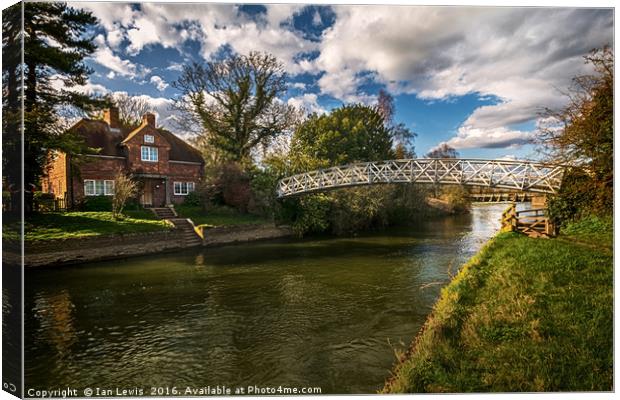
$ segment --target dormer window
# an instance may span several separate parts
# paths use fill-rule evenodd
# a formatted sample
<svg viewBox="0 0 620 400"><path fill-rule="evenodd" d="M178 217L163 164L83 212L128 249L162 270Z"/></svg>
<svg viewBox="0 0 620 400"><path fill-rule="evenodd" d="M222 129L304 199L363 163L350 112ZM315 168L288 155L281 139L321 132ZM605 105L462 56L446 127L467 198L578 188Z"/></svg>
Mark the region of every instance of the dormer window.
<svg viewBox="0 0 620 400"><path fill-rule="evenodd" d="M144 135L144 142L147 143L154 143L154 136L150 135Z"/></svg>
<svg viewBox="0 0 620 400"><path fill-rule="evenodd" d="M158 149L157 147L145 146L141 146L141 161L157 162L158 160Z"/></svg>

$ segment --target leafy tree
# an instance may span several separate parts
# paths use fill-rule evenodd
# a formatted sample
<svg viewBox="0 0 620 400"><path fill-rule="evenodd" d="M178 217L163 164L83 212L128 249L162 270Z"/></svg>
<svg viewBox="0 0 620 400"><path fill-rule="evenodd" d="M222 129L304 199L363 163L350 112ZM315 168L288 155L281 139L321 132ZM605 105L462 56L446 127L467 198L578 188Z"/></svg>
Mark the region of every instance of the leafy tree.
<svg viewBox="0 0 620 400"><path fill-rule="evenodd" d="M2 137L3 155L2 162L3 176L6 180L4 191L8 189L11 193L10 197L5 198L5 207L11 206L13 212L20 215L21 193L21 147L22 131L21 108L21 91L22 87L21 76L23 69L21 62L21 47L22 43L21 28L21 4L19 3L3 10L2 14L3 46L2 69L3 100L2 105Z"/></svg>
<svg viewBox="0 0 620 400"><path fill-rule="evenodd" d="M288 173L362 161L375 161L394 158L399 148L393 149L394 141L403 133L401 125L387 124L378 106L348 105L334 110L328 115L312 115L294 131L289 158ZM328 230L335 234L349 234L367 229L383 227L391 223L403 223L410 214L404 209L413 203L408 199L419 199L415 188L401 188L390 185L382 185L344 189L328 193L303 196L297 199L289 199L284 202L285 211L289 210L293 221L292 226L298 234Z"/></svg>
<svg viewBox="0 0 620 400"><path fill-rule="evenodd" d="M199 126L205 143L220 152L223 158L233 161L246 163L250 161L252 150L260 145L266 146L275 137L291 129L296 122L297 113L294 108L281 102L279 97L286 92L286 75L282 64L272 55L252 51L249 55L234 55L223 60L193 65L185 67L180 78L172 84L182 95L174 102L174 107L184 115L181 121Z"/></svg>
<svg viewBox="0 0 620 400"><path fill-rule="evenodd" d="M83 139L65 130L59 116L63 109L72 108L91 111L103 105L103 101L69 89L74 86L85 84L90 71L83 59L94 52L95 46L93 42L92 29L97 20L91 13L71 7L64 3L32 2L20 2L2 14L7 17L3 22L3 53L10 56L3 64L3 105L11 117L8 136L13 137L16 127L14 118L20 111L20 100L23 100L24 153L23 165L25 183L31 185L36 184L43 173L50 150L59 150L75 154L88 152ZM21 159L19 152L5 150L3 157L3 165L20 165ZM21 177L15 174L16 168L7 168L6 179L12 183L18 183ZM24 63L16 59L22 39L24 52ZM23 31L20 22L23 9ZM61 83L64 88L58 89L56 83ZM22 71L24 78L22 82L21 77Z"/></svg>
<svg viewBox="0 0 620 400"><path fill-rule="evenodd" d="M568 104L559 111L547 110L545 114L548 124L541 129L540 142L542 150L547 156L549 161L580 167L567 172L563 190L554 200L559 204L550 204L550 209L565 210L558 217L562 219L570 219L586 213L604 214L612 212L613 206L613 105L614 55L610 47L594 50L584 57L585 62L593 66L594 73L575 77L572 85L565 94L568 98Z"/></svg>
<svg viewBox="0 0 620 400"><path fill-rule="evenodd" d="M303 170L344 164L362 161L374 161L392 158L394 154L392 150L393 138L393 130L385 126L383 118L376 107L370 107L362 105L348 105L334 110L328 115L312 115L296 129L291 142L291 151L292 157L296 158L297 169Z"/></svg>

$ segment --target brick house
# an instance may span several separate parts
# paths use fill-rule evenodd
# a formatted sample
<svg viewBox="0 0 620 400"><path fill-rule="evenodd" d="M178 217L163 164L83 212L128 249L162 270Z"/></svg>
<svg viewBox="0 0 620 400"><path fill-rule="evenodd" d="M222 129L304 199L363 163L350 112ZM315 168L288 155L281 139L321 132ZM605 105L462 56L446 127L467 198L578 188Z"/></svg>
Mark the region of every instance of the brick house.
<svg viewBox="0 0 620 400"><path fill-rule="evenodd" d="M168 131L157 127L155 115L148 113L143 116L142 124L134 130L123 129L120 125L118 109L112 108L105 111L103 120L82 119L69 129L83 136L88 146L99 149L99 154L82 156L79 161L72 162L71 155L57 152L49 164L47 176L43 178L42 191L54 193L57 198L65 198L68 206L79 204L85 197L101 195L113 195L114 178L121 170L138 182L140 203L147 207L160 207L166 205L183 203L186 195L194 190L203 176L204 160L198 151L184 141Z"/></svg>

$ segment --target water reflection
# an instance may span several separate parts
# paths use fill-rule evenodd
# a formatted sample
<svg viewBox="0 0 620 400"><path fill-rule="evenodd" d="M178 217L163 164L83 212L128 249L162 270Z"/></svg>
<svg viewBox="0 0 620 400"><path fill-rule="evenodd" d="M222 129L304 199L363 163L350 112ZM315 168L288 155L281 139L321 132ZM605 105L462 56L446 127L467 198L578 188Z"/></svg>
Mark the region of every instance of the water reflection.
<svg viewBox="0 0 620 400"><path fill-rule="evenodd" d="M26 386L40 388L63 385L81 388L91 386L163 386L252 385L321 386L324 393L372 393L381 387L394 361L392 344L401 342L406 345L413 339L438 296L441 285L428 285L435 282L447 283L450 272L472 255L499 227L499 217L505 205L477 206L470 215L422 222L414 227L369 234L353 238L317 238L300 241L278 241L191 251L50 270L29 271L26 292Z"/></svg>

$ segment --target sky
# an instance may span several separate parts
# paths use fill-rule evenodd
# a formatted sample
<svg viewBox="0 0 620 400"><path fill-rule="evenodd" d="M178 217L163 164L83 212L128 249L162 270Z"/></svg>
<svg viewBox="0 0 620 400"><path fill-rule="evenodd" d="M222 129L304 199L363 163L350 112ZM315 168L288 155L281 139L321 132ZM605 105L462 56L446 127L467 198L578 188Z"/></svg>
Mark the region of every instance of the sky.
<svg viewBox="0 0 620 400"><path fill-rule="evenodd" d="M71 2L70 6L90 10L100 21L95 33L96 52L86 61L94 72L82 90L99 94L121 92L147 99L158 115L158 122L183 136L172 124L171 100L180 94L171 85L179 76L184 65L220 59L230 53L246 54L254 50L272 53L284 64L288 78L288 90L282 101L320 114L348 103L375 104L379 89L385 90L395 98L395 122L402 123L416 133L415 150L419 157L443 142L455 147L462 157L535 159L540 158L531 142L544 118L544 108L558 109L567 103L565 92L573 77L592 72L583 58L591 49L613 44L613 9L559 8L396 6L276 4L235 5L231 4Z"/></svg>

